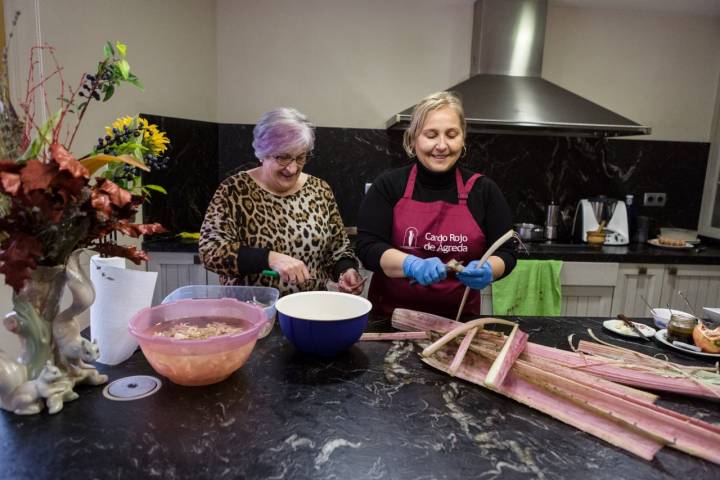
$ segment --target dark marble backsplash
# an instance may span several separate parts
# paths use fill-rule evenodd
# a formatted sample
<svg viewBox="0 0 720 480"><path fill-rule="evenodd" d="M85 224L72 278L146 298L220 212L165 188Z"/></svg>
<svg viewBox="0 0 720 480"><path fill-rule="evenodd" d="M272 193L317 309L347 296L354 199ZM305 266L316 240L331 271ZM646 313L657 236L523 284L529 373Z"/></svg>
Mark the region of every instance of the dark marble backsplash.
<svg viewBox="0 0 720 480"><path fill-rule="evenodd" d="M623 200L626 194L634 194L639 214L650 216L657 225L696 229L698 220L710 143L534 136L471 134L468 138L468 154L460 163L487 175L501 187L513 211L515 222L544 223L544 206L551 201L559 203L562 212L561 237L568 234L578 199L602 194ZM162 185L169 191L168 195L155 194L144 208L145 221L159 221L174 232L199 230L205 208L220 181L236 171L258 165L252 150L252 125L220 124L149 115L144 116L167 132L172 144L170 168L166 171L148 174L145 181ZM346 226L355 225L366 182L370 182L385 170L408 162L402 147L402 132L396 131L318 127L316 131L316 145L313 159L304 170L328 181L334 191ZM667 192L667 204L663 207L642 207L642 197L645 192Z"/></svg>

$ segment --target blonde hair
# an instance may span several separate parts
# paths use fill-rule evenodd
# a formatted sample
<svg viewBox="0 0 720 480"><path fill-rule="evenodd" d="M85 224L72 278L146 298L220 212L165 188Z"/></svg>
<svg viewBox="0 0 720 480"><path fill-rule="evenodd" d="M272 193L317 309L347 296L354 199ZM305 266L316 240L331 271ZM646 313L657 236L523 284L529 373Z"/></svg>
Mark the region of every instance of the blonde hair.
<svg viewBox="0 0 720 480"><path fill-rule="evenodd" d="M403 146L406 152L411 158L415 156L414 146L416 139L423 127L427 116L432 111L446 107L452 108L458 115L461 125L463 139L465 138L466 130L466 123L462 103L458 95L453 92L445 91L441 91L432 94L424 98L414 107L410 123L404 133L403 140Z"/></svg>

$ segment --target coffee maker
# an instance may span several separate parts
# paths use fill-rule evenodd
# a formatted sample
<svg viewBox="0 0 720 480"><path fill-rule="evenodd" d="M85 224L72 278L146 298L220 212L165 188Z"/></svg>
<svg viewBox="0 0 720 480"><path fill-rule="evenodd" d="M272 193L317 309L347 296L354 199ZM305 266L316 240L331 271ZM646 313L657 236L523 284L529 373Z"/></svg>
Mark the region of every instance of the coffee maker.
<svg viewBox="0 0 720 480"><path fill-rule="evenodd" d="M629 245L629 231L627 210L624 202L603 196L599 196L580 200L576 209L572 230L573 238L587 243L587 232L597 230L600 223L604 222L604 230L606 234L604 245Z"/></svg>

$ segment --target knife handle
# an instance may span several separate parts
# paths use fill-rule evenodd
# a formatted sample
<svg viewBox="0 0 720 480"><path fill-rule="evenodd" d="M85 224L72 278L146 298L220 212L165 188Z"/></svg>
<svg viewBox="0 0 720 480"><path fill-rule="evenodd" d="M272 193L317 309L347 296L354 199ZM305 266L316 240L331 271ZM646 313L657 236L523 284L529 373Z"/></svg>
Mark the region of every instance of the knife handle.
<svg viewBox="0 0 720 480"><path fill-rule="evenodd" d="M268 269L261 271L261 275L262 275L274 278L279 278L279 273L273 270L266 270Z"/></svg>

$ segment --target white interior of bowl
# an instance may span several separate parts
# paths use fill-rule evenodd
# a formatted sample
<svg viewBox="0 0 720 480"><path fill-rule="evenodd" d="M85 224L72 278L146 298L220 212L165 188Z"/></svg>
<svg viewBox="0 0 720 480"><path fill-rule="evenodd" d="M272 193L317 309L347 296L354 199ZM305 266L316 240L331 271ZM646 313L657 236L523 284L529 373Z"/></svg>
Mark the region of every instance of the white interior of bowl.
<svg viewBox="0 0 720 480"><path fill-rule="evenodd" d="M287 295L276 302L277 312L293 317L307 320L322 321L332 321L352 319L366 314L372 309L372 303L360 296L337 292L317 291L315 292L304 292Z"/></svg>
<svg viewBox="0 0 720 480"><path fill-rule="evenodd" d="M693 316L692 314L676 309L658 308L654 308L653 311L654 312L653 316L657 321L658 319L665 324L669 322L671 314L677 314L689 316Z"/></svg>
<svg viewBox="0 0 720 480"><path fill-rule="evenodd" d="M703 307L703 310L710 320L716 321L720 321L720 308L715 308Z"/></svg>

